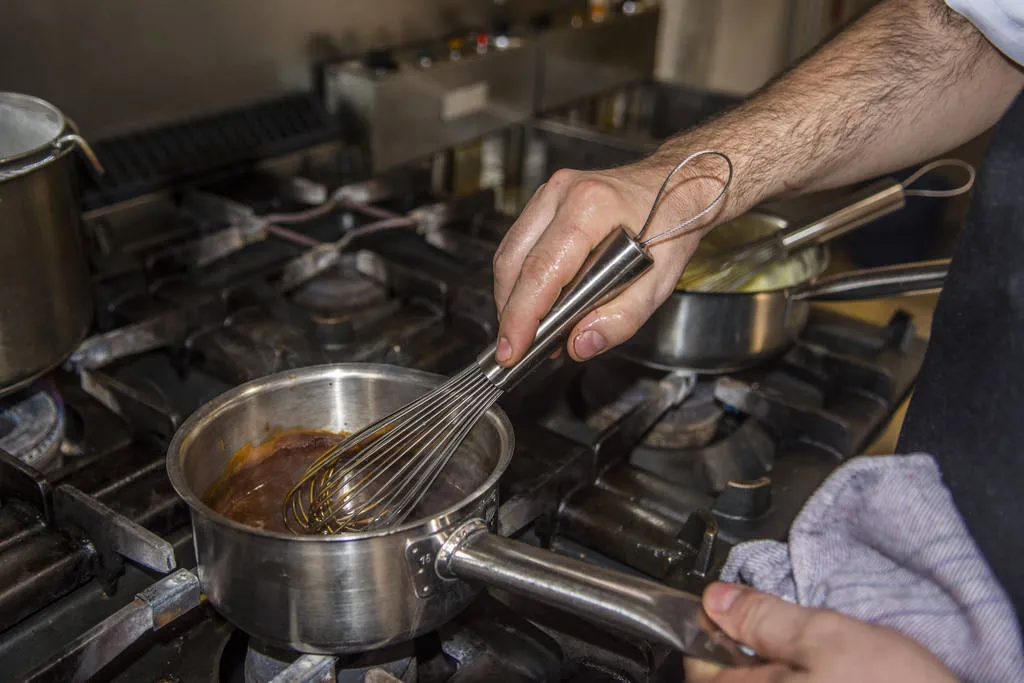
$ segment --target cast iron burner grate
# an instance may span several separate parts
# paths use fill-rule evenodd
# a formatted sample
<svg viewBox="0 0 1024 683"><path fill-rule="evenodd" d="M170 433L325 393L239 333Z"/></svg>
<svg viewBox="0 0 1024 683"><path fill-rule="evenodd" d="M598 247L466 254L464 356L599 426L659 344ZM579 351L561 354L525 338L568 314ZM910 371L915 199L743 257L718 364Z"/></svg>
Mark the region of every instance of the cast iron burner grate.
<svg viewBox="0 0 1024 683"><path fill-rule="evenodd" d="M572 388L576 396L570 399L579 417L597 431L604 430L623 417L646 397L664 373L657 371L649 371L632 363L615 359L604 359L586 364ZM702 379L698 381L693 391L682 404L666 413L644 438L640 447L663 450L682 450L704 447L720 435L720 426L725 410L715 398L713 380Z"/></svg>
<svg viewBox="0 0 1024 683"><path fill-rule="evenodd" d="M339 659L335 667L334 683L366 683L371 680L383 683L417 683L417 663L415 650L411 642L366 655ZM269 683L299 659L300 655L270 647L250 639L244 654L240 681L237 664L226 667L222 665L222 683ZM237 646L234 651L226 654L233 658L238 658ZM223 678L225 671L230 676L227 680Z"/></svg>

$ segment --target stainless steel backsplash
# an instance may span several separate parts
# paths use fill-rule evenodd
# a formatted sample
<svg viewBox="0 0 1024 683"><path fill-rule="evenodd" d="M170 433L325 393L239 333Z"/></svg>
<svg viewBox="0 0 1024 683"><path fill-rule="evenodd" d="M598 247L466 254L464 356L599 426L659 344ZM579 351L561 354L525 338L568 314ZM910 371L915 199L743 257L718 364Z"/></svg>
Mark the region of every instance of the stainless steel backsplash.
<svg viewBox="0 0 1024 683"><path fill-rule="evenodd" d="M396 44L438 36L459 26L486 24L496 5L490 0L93 0L85 3L56 0L0 0L0 90L27 92L53 102L73 118L87 136L99 139L139 128L230 108L312 87L312 65L318 58L331 54L351 55L372 46ZM513 4L517 15L559 3L531 0Z"/></svg>

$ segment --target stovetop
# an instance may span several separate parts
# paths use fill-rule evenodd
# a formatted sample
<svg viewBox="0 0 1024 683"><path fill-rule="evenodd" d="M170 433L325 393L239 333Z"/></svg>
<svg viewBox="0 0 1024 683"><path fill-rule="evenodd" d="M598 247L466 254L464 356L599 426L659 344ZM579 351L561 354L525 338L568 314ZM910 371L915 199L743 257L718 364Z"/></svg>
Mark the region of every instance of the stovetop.
<svg viewBox="0 0 1024 683"><path fill-rule="evenodd" d="M312 172L297 178L250 173L215 185L97 211L89 217L97 297L97 333L83 344L61 371L8 402L0 419L0 680L21 680L30 671L52 666L34 680L59 680L60 665L128 647L98 678L121 681L247 681L270 679L291 655L266 651L203 605L163 609L161 627L133 631L106 618L118 610L150 605L175 569L195 567L187 512L164 474L164 447L178 425L197 407L238 383L277 371L326 362L383 362L448 374L468 363L496 332L489 260L510 220L496 213L490 193L439 202L416 172L344 188ZM501 485L500 533L694 592L715 576L732 544L756 537L782 539L808 494L842 461L860 452L886 424L917 376L925 345L903 313L881 328L817 309L798 343L783 356L744 373L699 379L692 394L633 446L623 429L665 375L609 354L582 366L560 357L501 400L515 427L517 452ZM491 592L439 631L390 651L336 660L306 657L300 666L336 668L337 680L476 681L680 681L679 655L614 635L537 604ZM281 680L321 680L292 668ZM341 253L328 245L353 234Z"/></svg>

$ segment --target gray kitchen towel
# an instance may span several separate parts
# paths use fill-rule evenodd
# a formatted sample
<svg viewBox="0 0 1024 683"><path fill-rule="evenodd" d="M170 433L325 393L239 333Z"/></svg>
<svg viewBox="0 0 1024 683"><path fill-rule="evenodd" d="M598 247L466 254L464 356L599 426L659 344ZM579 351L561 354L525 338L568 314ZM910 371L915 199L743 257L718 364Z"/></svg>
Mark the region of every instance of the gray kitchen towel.
<svg viewBox="0 0 1024 683"><path fill-rule="evenodd" d="M988 566L966 528L943 482L935 461L927 455L857 457L847 462L827 479L804 506L792 526L788 544L772 541L755 541L737 545L730 554L721 576L724 581L740 582L804 606L831 609L870 623L890 627L925 645L962 680L974 683L1002 683L1024 680L1024 660L1018 623L1010 601ZM1018 520L1007 520L1006 534L1021 533Z"/></svg>

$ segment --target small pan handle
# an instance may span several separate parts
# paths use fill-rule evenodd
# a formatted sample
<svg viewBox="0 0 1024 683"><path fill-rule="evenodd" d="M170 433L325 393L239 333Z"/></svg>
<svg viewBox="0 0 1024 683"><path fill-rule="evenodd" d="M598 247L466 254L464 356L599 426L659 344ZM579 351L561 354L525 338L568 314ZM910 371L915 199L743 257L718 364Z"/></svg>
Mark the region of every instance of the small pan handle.
<svg viewBox="0 0 1024 683"><path fill-rule="evenodd" d="M844 197L840 206L817 218L802 225L784 230L780 237L780 243L784 252L788 253L810 245L819 244L835 239L861 226L901 209L905 206L905 194L903 185L894 179L888 178L874 183L850 196Z"/></svg>
<svg viewBox="0 0 1024 683"><path fill-rule="evenodd" d="M760 662L755 656L747 654L733 641L716 627L706 615L697 596L670 588L655 582L600 567L489 533L485 524L480 520L468 522L455 532L437 555L436 568L441 577L475 580L560 607L582 618L613 627L625 633L672 647L688 655L729 667L748 666Z"/></svg>
<svg viewBox="0 0 1024 683"><path fill-rule="evenodd" d="M791 293L791 298L819 301L852 301L911 294L919 294L939 291L944 286L950 263L949 259L937 260L855 271L824 278Z"/></svg>

